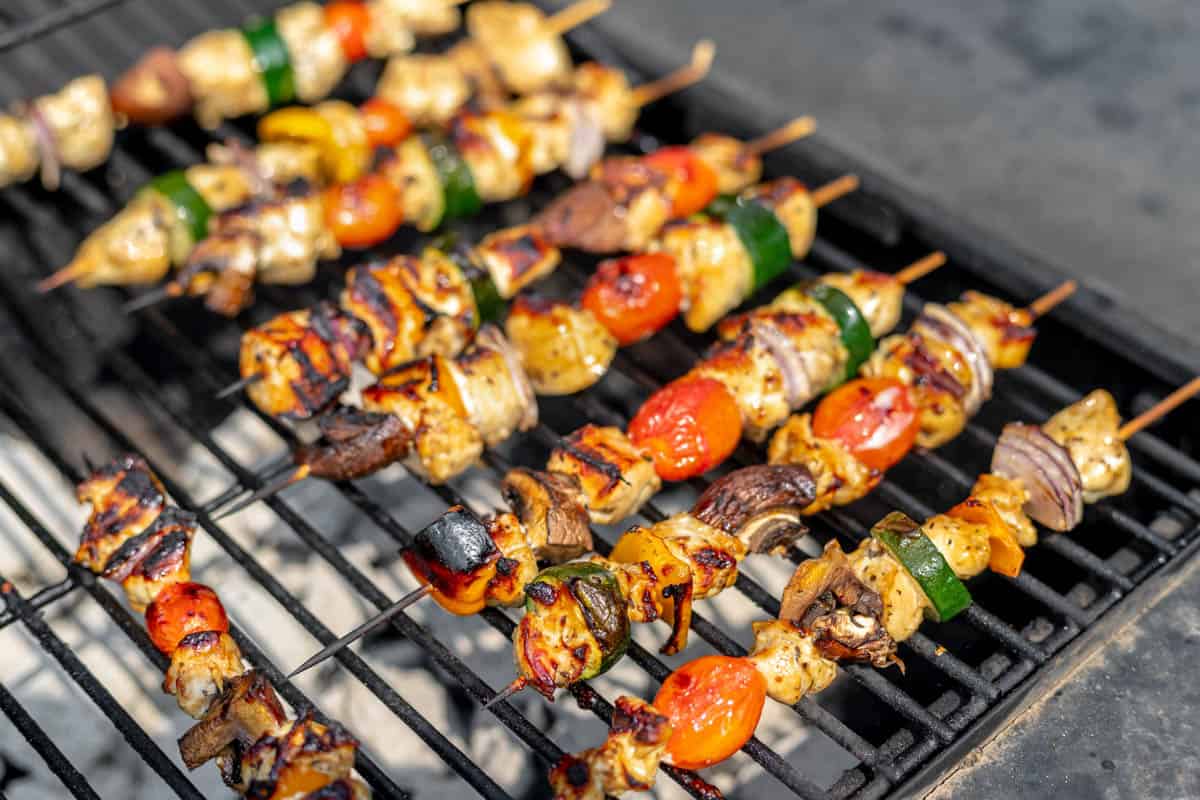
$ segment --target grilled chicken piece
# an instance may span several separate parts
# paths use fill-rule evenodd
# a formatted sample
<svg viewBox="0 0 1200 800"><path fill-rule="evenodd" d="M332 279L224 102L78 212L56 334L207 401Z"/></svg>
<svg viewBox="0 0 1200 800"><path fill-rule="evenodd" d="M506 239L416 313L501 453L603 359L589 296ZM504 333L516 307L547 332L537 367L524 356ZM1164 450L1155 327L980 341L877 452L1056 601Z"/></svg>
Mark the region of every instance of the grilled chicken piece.
<svg viewBox="0 0 1200 800"><path fill-rule="evenodd" d="M558 93L540 93L519 98L511 105L510 110L521 118L529 130L529 161L534 174L541 175L556 170L566 163L571 147L573 112L571 102Z"/></svg>
<svg viewBox="0 0 1200 800"><path fill-rule="evenodd" d="M723 384L734 398L740 411L745 435L752 441L762 442L774 428L787 419L792 408L789 382L785 374L785 360L791 354L778 353L765 326L751 325L736 338L716 344L699 364L690 371L690 375L712 378ZM790 349L790 343L780 336L781 346Z"/></svg>
<svg viewBox="0 0 1200 800"><path fill-rule="evenodd" d="M717 594L732 585L737 575L738 564L745 557L746 548L739 539L705 523L690 513L679 513L652 525L649 530L660 537L675 556L690 565L692 570L693 596L695 600L702 600Z"/></svg>
<svg viewBox="0 0 1200 800"><path fill-rule="evenodd" d="M578 481L574 476L550 472L536 471L525 468L514 468L505 475L501 490L505 500L519 519L529 543L538 558L558 563L575 558L592 549L592 538L583 494Z"/></svg>
<svg viewBox="0 0 1200 800"><path fill-rule="evenodd" d="M775 620L754 622L755 645L747 657L765 678L768 695L774 700L789 705L795 704L808 694L821 691L831 683L837 674L837 666L835 662L823 656L814 644L812 636L803 631L790 621Z"/></svg>
<svg viewBox="0 0 1200 800"><path fill-rule="evenodd" d="M367 0L366 5L369 23L366 28L363 39L367 54L374 59L382 59L403 54L411 51L415 45L414 27L410 27L409 5L423 5L423 3L411 3L407 0ZM458 27L458 10L452 7L454 23L451 30ZM438 13L442 9L439 3Z"/></svg>
<svg viewBox="0 0 1200 800"><path fill-rule="evenodd" d="M437 127L446 124L467 102L471 95L471 85L460 67L447 54L412 54L391 58L387 64L377 85L376 92L379 97L401 108L413 124L420 127Z"/></svg>
<svg viewBox="0 0 1200 800"><path fill-rule="evenodd" d="M558 265L561 259L561 252L548 239L543 237L543 232L532 225L521 225L496 231L485 236L472 250L472 256L487 271L502 298L511 298L528 285L550 274Z"/></svg>
<svg viewBox="0 0 1200 800"><path fill-rule="evenodd" d="M817 281L837 288L850 297L868 323L872 337L879 339L894 329L899 323L903 308L904 286L893 275L869 270L855 270L847 273L831 273L820 276Z"/></svg>
<svg viewBox="0 0 1200 800"><path fill-rule="evenodd" d="M607 796L615 796L630 791L644 791L650 788L671 736L672 730L669 719L644 701L622 695L616 700L610 733L602 745L579 753L565 755L551 771L549 779L556 800L603 800Z"/></svg>
<svg viewBox="0 0 1200 800"><path fill-rule="evenodd" d="M721 318L738 306L749 293L753 279L753 266L749 255L736 232L730 225L715 220L700 220L670 225L651 249L660 250L673 257L685 292L683 320L689 329L698 332L705 331Z"/></svg>
<svg viewBox="0 0 1200 800"><path fill-rule="evenodd" d="M876 539L870 538L861 543L848 557L855 575L860 581L879 595L883 603L882 621L888 633L895 642L901 642L909 638L918 628L923 618L924 609L930 604L919 586L903 566L890 555Z"/></svg>
<svg viewBox="0 0 1200 800"><path fill-rule="evenodd" d="M258 174L251 175L244 165L236 163L231 155L227 155L229 148L213 144L209 149L212 163L195 164L185 169L186 180L201 196L212 209L219 212L242 205L250 200L256 191ZM253 172L258 173L257 165L261 163L260 154L265 151L277 151L281 149L278 144L260 145L253 152L252 157L256 166ZM292 151L316 152L309 147L288 147Z"/></svg>
<svg viewBox="0 0 1200 800"><path fill-rule="evenodd" d="M522 295L513 302L504 326L537 395L562 395L575 393L591 387L605 375L617 351L618 342L590 311L564 302Z"/></svg>
<svg viewBox="0 0 1200 800"><path fill-rule="evenodd" d="M592 521L601 524L610 524L635 514L662 486L649 455L633 444L621 429L588 424L564 438L551 454L546 467L551 472L573 475L579 480Z"/></svg>
<svg viewBox="0 0 1200 800"><path fill-rule="evenodd" d="M415 258L402 255L385 262L354 267L347 272L345 286L340 297L341 308L365 323L370 331L372 345L363 362L376 375L382 374L413 359L425 332L427 322L432 315L420 304L410 289L411 281L406 279L408 273L407 262L414 262L413 272L420 269Z"/></svg>
<svg viewBox="0 0 1200 800"><path fill-rule="evenodd" d="M122 584L132 608L141 614L167 584L190 581L190 548L195 529L195 515L167 506L149 527L125 541L107 560L102 576Z"/></svg>
<svg viewBox="0 0 1200 800"><path fill-rule="evenodd" d="M477 43L495 68L504 84L512 93L522 95L554 87L568 87L572 74L572 62L563 39L546 27L546 17L540 9L532 4L505 0L486 0L470 5L466 13L466 26L472 40Z"/></svg>
<svg viewBox="0 0 1200 800"><path fill-rule="evenodd" d="M961 579L974 577L987 569L991 552L988 527L944 514L938 514L925 521L920 530L932 541L956 575Z"/></svg>
<svg viewBox="0 0 1200 800"><path fill-rule="evenodd" d="M192 99L195 117L201 126L210 130L215 129L223 120L265 111L269 108L269 100L265 86L255 66L255 58L248 42L240 30L225 29L206 32L190 40L179 52L176 61L179 69L186 78Z"/></svg>
<svg viewBox="0 0 1200 800"><path fill-rule="evenodd" d="M705 133L693 140L688 147L717 175L717 193L722 194L738 194L761 180L763 166L761 158L749 152L746 148L746 143L733 137L714 133Z"/></svg>
<svg viewBox="0 0 1200 800"><path fill-rule="evenodd" d="M282 7L275 15L276 27L287 48L294 81L296 99L303 104L311 104L326 98L345 74L349 65L340 43L338 33L325 22L324 9L319 4L305 0Z"/></svg>
<svg viewBox="0 0 1200 800"><path fill-rule="evenodd" d="M661 619L669 621L672 629L671 636L660 649L663 654L670 655L680 652L686 646L692 617L693 573L691 565L671 552L664 543L639 551L640 560L614 561L595 556L590 560L608 569L615 577L626 602L630 622L649 623ZM644 543L657 536L649 530L634 526L621 537L632 537Z"/></svg>
<svg viewBox="0 0 1200 800"><path fill-rule="evenodd" d="M299 447L293 453L293 461L308 468L310 475L333 481L352 480L370 475L404 458L409 452L412 436L402 420L392 415L361 411L354 408L339 407L319 418L318 422L325 441Z"/></svg>
<svg viewBox="0 0 1200 800"><path fill-rule="evenodd" d="M13 114L0 113L0 188L27 180L37 171L40 158L38 147L37 136L29 120Z"/></svg>
<svg viewBox="0 0 1200 800"><path fill-rule="evenodd" d="M1028 499L1026 491L1019 481L1012 480L993 473L983 473L977 480L971 491L971 497L990 504L1013 533L1018 543L1024 548L1033 547L1037 542L1037 533L1034 525L1023 509Z"/></svg>
<svg viewBox="0 0 1200 800"><path fill-rule="evenodd" d="M470 106L479 110L489 111L502 108L508 103L509 95L492 63L488 59L486 53L479 43L469 38L462 38L448 49L446 54L462 72L471 87L471 95Z"/></svg>
<svg viewBox="0 0 1200 800"><path fill-rule="evenodd" d="M813 433L809 413L791 416L772 438L768 450L768 462L774 465L784 464L805 466L815 481L815 499L804 511L804 515L811 515L836 505L845 505L869 493L882 477L864 465L838 441L819 437Z"/></svg>
<svg viewBox="0 0 1200 800"><path fill-rule="evenodd" d="M456 3L446 0L368 0L372 15L379 10L385 10L389 15L389 22L422 36L436 36L454 32L461 25L461 15Z"/></svg>
<svg viewBox="0 0 1200 800"><path fill-rule="evenodd" d="M624 71L590 60L577 66L573 75L574 93L591 109L591 113L600 124L605 138L610 142L625 142L630 139L640 108L635 102L632 88Z"/></svg>
<svg viewBox="0 0 1200 800"><path fill-rule="evenodd" d="M1132 468L1130 455L1118 432L1122 422L1113 395L1100 388L1061 410L1043 424L1042 429L1048 436L1068 451L1081 479L1084 502L1091 504L1105 497L1123 494L1130 485Z"/></svg>
<svg viewBox="0 0 1200 800"><path fill-rule="evenodd" d="M529 430L537 424L538 410L532 387L520 364L517 352L495 325L485 325L478 333L472 346L452 364L451 374L458 387L468 419L478 432L487 446L494 446L505 440L516 430Z"/></svg>
<svg viewBox="0 0 1200 800"><path fill-rule="evenodd" d="M244 673L240 649L228 633L217 631L206 631L187 634L171 653L171 661L163 683L163 691L176 697L180 709L195 719L202 719L213 701L223 693L229 680Z"/></svg>
<svg viewBox="0 0 1200 800"><path fill-rule="evenodd" d="M226 679L222 693L211 705L200 722L191 727L179 740L180 753L186 767L194 769L216 756L233 742L252 743L263 737L277 735L286 730L287 716L272 686L260 672L253 670Z"/></svg>
<svg viewBox="0 0 1200 800"><path fill-rule="evenodd" d="M128 540L140 534L152 525L166 506L165 489L141 457L126 455L94 471L75 488L78 502L92 505L92 510L84 527L74 560L93 572L100 574L114 553Z"/></svg>
<svg viewBox="0 0 1200 800"><path fill-rule="evenodd" d="M742 197L757 201L772 210L787 231L793 257L797 259L805 258L811 248L815 235L817 223L817 210L810 194L805 186L794 178L786 177L753 186L742 193Z"/></svg>
<svg viewBox="0 0 1200 800"><path fill-rule="evenodd" d="M192 237L186 225L167 198L155 191L143 191L110 220L89 235L78 248L72 261L64 269L74 276L76 285L82 288L92 288L99 285L125 285L154 283L165 277L172 266L184 263L192 247Z"/></svg>
<svg viewBox="0 0 1200 800"><path fill-rule="evenodd" d="M1037 332L1032 326L1033 316L1027 309L1018 309L1003 301L978 292L970 291L964 293L960 301L948 304L949 310L967 325L986 351L989 362L996 369L1014 368L1024 364Z"/></svg>
<svg viewBox="0 0 1200 800"><path fill-rule="evenodd" d="M33 101L30 113L33 126L42 125L52 141L53 159L57 164L79 171L88 170L104 162L111 152L115 127L111 104L105 82L99 75L89 75L72 80L55 93L42 96ZM44 179L51 176L45 171L46 153L41 153ZM56 188L55 180L45 181L49 188Z"/></svg>
<svg viewBox="0 0 1200 800"><path fill-rule="evenodd" d="M240 355L241 376L262 375L260 379L246 387L247 395L259 409L270 415L291 419L307 419L331 405L348 386L353 363L364 355L370 343L366 327L362 322L325 302L311 309L286 312L243 334Z"/></svg>
<svg viewBox="0 0 1200 800"><path fill-rule="evenodd" d="M409 136L397 147L382 158L379 165L380 172L400 190L404 220L424 232L432 231L440 224L445 210L444 194L440 176L425 143L420 136Z"/></svg>
<svg viewBox="0 0 1200 800"><path fill-rule="evenodd" d="M337 722L327 726L312 720L311 712L293 722L289 730L260 738L245 751L240 760L241 785L234 787L249 797L264 800L292 800L302 793L311 792L348 777L352 770L358 742Z"/></svg>
<svg viewBox="0 0 1200 800"><path fill-rule="evenodd" d="M517 607L525 602L525 588L534 578L538 572L537 557L520 519L514 514L503 511L484 521L489 535L502 555L496 563L495 575L488 581L487 594L488 604L507 607Z"/></svg>
<svg viewBox="0 0 1200 800"><path fill-rule="evenodd" d="M455 356L462 352L475 334L478 323L478 313L472 288L461 268L444 253L434 248L426 248L418 259L400 259L400 276L426 315L425 332L416 349L417 356L433 354Z"/></svg>
<svg viewBox="0 0 1200 800"><path fill-rule="evenodd" d="M801 514L815 500L816 484L809 470L804 465L755 465L740 469L726 475L711 484L694 504L691 513L703 522L739 539L749 552L780 554L796 540L807 533L808 528L801 520Z"/></svg>
<svg viewBox="0 0 1200 800"><path fill-rule="evenodd" d="M570 581L542 580L538 578L526 587L526 612L513 634L514 652L517 671L530 685L551 700L556 689L574 684L590 671L595 672L607 651L606 644L615 645L611 633L628 635L628 618L623 599L606 593L603 599L593 594L599 587L584 579ZM592 598L604 603L613 601L610 607L603 609L586 608L582 600ZM603 617L594 616L592 610L602 611Z"/></svg>
<svg viewBox="0 0 1200 800"><path fill-rule="evenodd" d="M412 449L405 465L432 483L440 484L460 474L477 461L482 453L484 442L479 431L469 422L463 398L449 361L441 356L429 356L409 363L389 373L362 392L364 410L394 415L399 418L412 437Z"/></svg>
<svg viewBox="0 0 1200 800"><path fill-rule="evenodd" d="M958 435L966 425L966 412L962 401L968 384L959 379L970 381L970 369L963 355L948 345L917 332L885 337L861 369L861 375L868 377L894 377L911 387L920 415L920 428L917 435L917 445L927 448L936 448Z"/></svg>
<svg viewBox="0 0 1200 800"><path fill-rule="evenodd" d="M531 130L519 116L506 110L496 110L485 113L464 109L455 116L450 125L450 136L458 152L469 168L474 186L481 200L486 203L506 201L527 194L535 173L530 158Z"/></svg>

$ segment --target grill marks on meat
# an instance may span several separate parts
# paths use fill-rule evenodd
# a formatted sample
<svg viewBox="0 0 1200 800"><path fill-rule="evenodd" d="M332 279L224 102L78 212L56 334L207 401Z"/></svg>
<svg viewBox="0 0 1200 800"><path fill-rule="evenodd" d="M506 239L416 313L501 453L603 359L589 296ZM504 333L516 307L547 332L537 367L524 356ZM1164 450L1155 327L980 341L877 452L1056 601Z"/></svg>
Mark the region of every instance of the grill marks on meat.
<svg viewBox="0 0 1200 800"><path fill-rule="evenodd" d="M167 507L146 530L128 539L108 558L101 576L122 584L133 609L142 613L162 588L171 583L185 582L190 579L190 549L195 530L195 515L173 507Z"/></svg>
<svg viewBox="0 0 1200 800"><path fill-rule="evenodd" d="M144 460L136 456L124 456L93 472L77 487L76 494L78 502L91 504L92 508L75 555L75 561L94 572L103 570L112 556L125 542L141 533L153 524L166 505L165 489L152 474Z"/></svg>
<svg viewBox="0 0 1200 800"><path fill-rule="evenodd" d="M562 439L547 461L548 471L572 475L578 478L591 520L600 524L613 523L632 515L660 489L661 481L648 454L634 444L620 428L588 424Z"/></svg>
<svg viewBox="0 0 1200 800"><path fill-rule="evenodd" d="M616 701L609 735L601 746L575 754L565 755L550 773L550 784L557 800L600 800L609 795L617 795L630 791L645 791L652 786L657 769L673 731L668 718L649 704L636 698L621 696Z"/></svg>

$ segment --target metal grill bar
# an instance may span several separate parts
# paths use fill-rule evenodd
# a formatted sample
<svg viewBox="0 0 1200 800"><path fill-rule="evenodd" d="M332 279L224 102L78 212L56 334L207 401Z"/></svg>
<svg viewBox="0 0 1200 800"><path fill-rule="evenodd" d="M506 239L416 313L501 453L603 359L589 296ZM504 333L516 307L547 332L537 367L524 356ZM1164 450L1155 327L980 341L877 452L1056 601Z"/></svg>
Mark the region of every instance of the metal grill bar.
<svg viewBox="0 0 1200 800"><path fill-rule="evenodd" d="M70 762L57 746L4 685L0 683L0 709L8 718L74 797L84 800L99 800L99 796L84 776Z"/></svg>

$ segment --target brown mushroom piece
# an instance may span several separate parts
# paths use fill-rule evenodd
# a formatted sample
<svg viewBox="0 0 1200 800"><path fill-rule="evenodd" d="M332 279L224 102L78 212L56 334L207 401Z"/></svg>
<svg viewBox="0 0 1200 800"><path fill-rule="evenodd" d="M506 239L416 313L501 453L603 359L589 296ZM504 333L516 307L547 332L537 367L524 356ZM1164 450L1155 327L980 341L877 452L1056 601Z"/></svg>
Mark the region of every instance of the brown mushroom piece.
<svg viewBox="0 0 1200 800"><path fill-rule="evenodd" d="M295 463L307 467L310 475L336 481L351 480L370 475L405 457L408 453L413 436L401 419L393 415L344 407L339 407L319 418L318 424L325 441L299 447L294 454Z"/></svg>
<svg viewBox="0 0 1200 800"><path fill-rule="evenodd" d="M808 469L800 465L755 465L732 472L710 485L693 507L692 514L707 524L736 537L753 553L778 553L806 533L808 528L801 520L802 511L815 499L816 485Z"/></svg>
<svg viewBox="0 0 1200 800"><path fill-rule="evenodd" d="M228 681L222 694L215 700L202 720L187 731L179 740L180 753L186 767L194 769L213 758L235 741L249 743L280 731L287 721L287 715L269 681L258 670L252 670Z"/></svg>
<svg viewBox="0 0 1200 800"><path fill-rule="evenodd" d="M558 562L575 558L592 549L592 540L585 500L579 481L575 476L516 467L506 474L502 486L503 496L519 519L538 558Z"/></svg>

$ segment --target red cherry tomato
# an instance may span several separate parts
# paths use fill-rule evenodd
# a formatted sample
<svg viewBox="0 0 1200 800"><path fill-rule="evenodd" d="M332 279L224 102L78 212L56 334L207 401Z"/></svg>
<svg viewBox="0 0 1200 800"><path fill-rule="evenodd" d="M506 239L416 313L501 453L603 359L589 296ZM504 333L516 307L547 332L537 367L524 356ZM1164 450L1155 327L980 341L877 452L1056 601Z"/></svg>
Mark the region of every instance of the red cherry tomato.
<svg viewBox="0 0 1200 800"><path fill-rule="evenodd" d="M206 585L190 582L181 582L168 585L160 591L147 609L145 615L148 632L155 646L164 653L170 654L184 637L194 632L213 631L227 632L229 627L228 618L216 593Z"/></svg>
<svg viewBox="0 0 1200 800"><path fill-rule="evenodd" d="M817 436L839 440L866 466L883 472L900 460L913 446L919 427L919 414L908 387L895 378L860 378L848 382L831 393L820 402L813 416L812 429Z"/></svg>
<svg viewBox="0 0 1200 800"><path fill-rule="evenodd" d="M753 664L743 658L712 655L696 659L673 672L663 683L653 703L654 707L670 719L673 730L667 746L667 759L676 766L687 769L700 769L724 760L741 748L752 735L761 715L766 697L766 680Z"/></svg>
<svg viewBox="0 0 1200 800"><path fill-rule="evenodd" d="M715 172L687 146L672 146L663 148L645 157L645 163L669 175L672 180L672 216L676 218L686 217L702 210L716 197L718 181Z"/></svg>
<svg viewBox="0 0 1200 800"><path fill-rule="evenodd" d="M653 458L657 474L665 480L678 481L702 474L725 460L733 451L741 437L742 425L740 412L733 397L723 384L713 378L685 376L656 391L643 405L629 425L629 435L634 443L646 449Z"/></svg>
<svg viewBox="0 0 1200 800"><path fill-rule="evenodd" d="M368 54L365 39L366 33L370 26L370 14L364 2L347 2L336 0L324 6L324 24L334 32L348 61L352 63L365 59Z"/></svg>
<svg viewBox="0 0 1200 800"><path fill-rule="evenodd" d="M412 132L412 123L401 108L381 98L375 97L368 100L359 107L370 147L392 147L397 145Z"/></svg>
<svg viewBox="0 0 1200 800"><path fill-rule="evenodd" d="M403 221L403 211L399 192L391 182L381 176L369 174L349 183L332 186L325 192L325 216L327 224L341 246L352 248L363 248L372 246L388 239L397 229Z"/></svg>
<svg viewBox="0 0 1200 800"><path fill-rule="evenodd" d="M673 258L667 254L657 253L631 256L603 261L589 280L582 296L582 306L593 313L623 347L655 333L671 321L678 313L683 294Z"/></svg>

